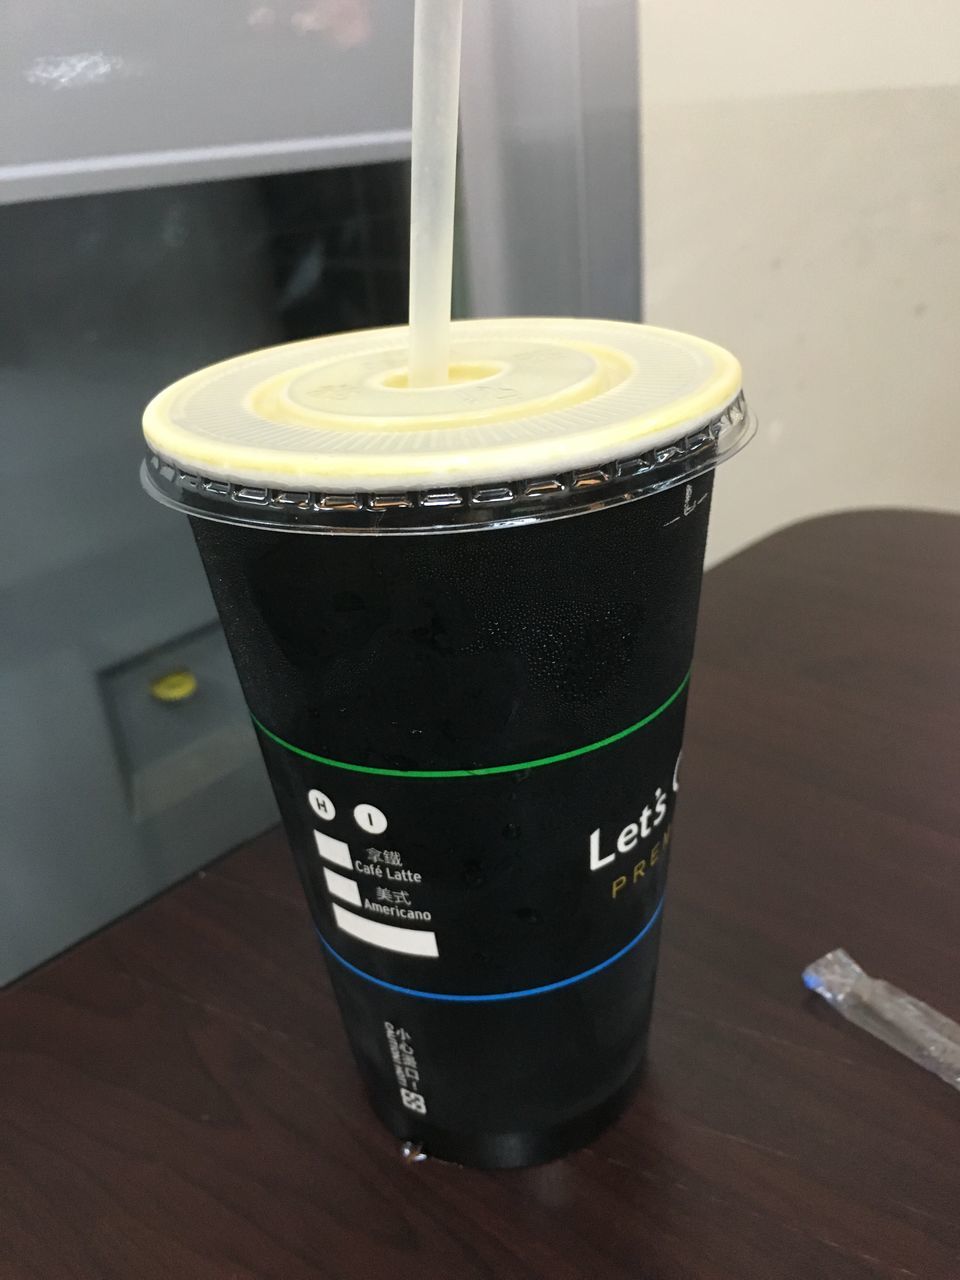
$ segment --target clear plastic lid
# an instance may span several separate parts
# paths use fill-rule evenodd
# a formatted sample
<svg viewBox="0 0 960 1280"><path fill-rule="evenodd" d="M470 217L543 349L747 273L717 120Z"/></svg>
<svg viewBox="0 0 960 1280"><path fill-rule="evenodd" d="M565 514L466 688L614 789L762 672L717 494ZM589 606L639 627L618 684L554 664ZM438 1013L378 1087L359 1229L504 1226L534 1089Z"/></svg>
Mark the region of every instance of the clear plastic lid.
<svg viewBox="0 0 960 1280"><path fill-rule="evenodd" d="M199 371L161 391L144 412L144 432L149 448L143 479L154 496L194 515L310 531L424 531L561 516L614 501L630 500L705 471L746 443L751 424L743 402L740 364L723 348L679 332L613 321L532 318L457 322L453 327L450 383L439 387L411 389L406 378L408 339L406 327L347 333L258 351Z"/></svg>

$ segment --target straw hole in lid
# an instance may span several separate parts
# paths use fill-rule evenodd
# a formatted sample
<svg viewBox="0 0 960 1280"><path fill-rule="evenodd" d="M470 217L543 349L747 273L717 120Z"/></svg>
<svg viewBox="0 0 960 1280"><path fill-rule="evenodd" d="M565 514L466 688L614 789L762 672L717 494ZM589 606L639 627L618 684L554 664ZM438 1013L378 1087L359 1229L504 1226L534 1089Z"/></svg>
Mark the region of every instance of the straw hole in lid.
<svg viewBox="0 0 960 1280"><path fill-rule="evenodd" d="M391 390L420 392L433 390L448 391L452 387L468 385L487 381L501 375L507 367L503 361L459 361L448 365L448 381L433 387L411 387L408 368L397 368L389 370L371 380L373 384Z"/></svg>

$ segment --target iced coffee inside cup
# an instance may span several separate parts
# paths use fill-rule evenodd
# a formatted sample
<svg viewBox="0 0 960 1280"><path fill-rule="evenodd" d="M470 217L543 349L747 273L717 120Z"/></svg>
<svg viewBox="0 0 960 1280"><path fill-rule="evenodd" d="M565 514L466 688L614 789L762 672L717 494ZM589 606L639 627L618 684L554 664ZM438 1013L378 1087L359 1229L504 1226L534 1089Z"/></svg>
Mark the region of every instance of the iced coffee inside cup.
<svg viewBox="0 0 960 1280"><path fill-rule="evenodd" d="M498 1168L548 1159L588 1141L624 1107L639 1079L652 1003L703 558L714 466L743 445L750 431L736 359L712 344L678 333L621 323L526 318L454 324L448 384L424 390L409 387L406 329L345 334L253 353L194 374L161 393L146 410L144 483L154 496L189 515L265 759L360 1072L375 1110L393 1135L433 1155Z"/></svg>
<svg viewBox="0 0 960 1280"><path fill-rule="evenodd" d="M450 322L461 0L416 0L410 327L343 334L251 353L193 374L159 394L146 409L144 484L153 497L189 515L370 1104L393 1136L424 1154L496 1169L545 1161L587 1143L622 1110L641 1080L681 775L680 762L714 468L745 444L750 432L737 359L713 343L669 330L612 321L539 318Z"/></svg>

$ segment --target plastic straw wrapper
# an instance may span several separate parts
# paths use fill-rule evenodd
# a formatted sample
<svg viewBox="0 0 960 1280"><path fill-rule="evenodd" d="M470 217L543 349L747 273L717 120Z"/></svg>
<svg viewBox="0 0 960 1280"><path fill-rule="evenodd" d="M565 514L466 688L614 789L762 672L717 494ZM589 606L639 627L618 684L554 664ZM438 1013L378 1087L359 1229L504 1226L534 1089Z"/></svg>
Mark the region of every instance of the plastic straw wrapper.
<svg viewBox="0 0 960 1280"><path fill-rule="evenodd" d="M860 968L845 950L839 949L827 954L809 966L803 973L803 980L808 989L821 996L844 1017L936 1075L955 1088L960 1089L960 1024L888 983L871 977Z"/></svg>

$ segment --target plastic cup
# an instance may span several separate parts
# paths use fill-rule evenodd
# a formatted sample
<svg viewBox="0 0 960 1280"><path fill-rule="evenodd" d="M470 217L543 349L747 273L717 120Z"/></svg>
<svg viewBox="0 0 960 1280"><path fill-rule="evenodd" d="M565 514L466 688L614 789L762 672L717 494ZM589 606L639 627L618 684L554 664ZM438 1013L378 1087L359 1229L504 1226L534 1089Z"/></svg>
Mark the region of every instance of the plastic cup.
<svg viewBox="0 0 960 1280"><path fill-rule="evenodd" d="M650 1019L714 466L744 444L751 431L737 361L719 347L679 333L615 322L527 319L457 323L450 385L419 391L406 386L406 329L346 334L254 353L196 373L162 392L146 410L144 484L153 497L188 513L257 732L357 1063L374 1108L392 1134L431 1155L481 1167L521 1166L550 1159L587 1142L624 1107L639 1077Z"/></svg>

